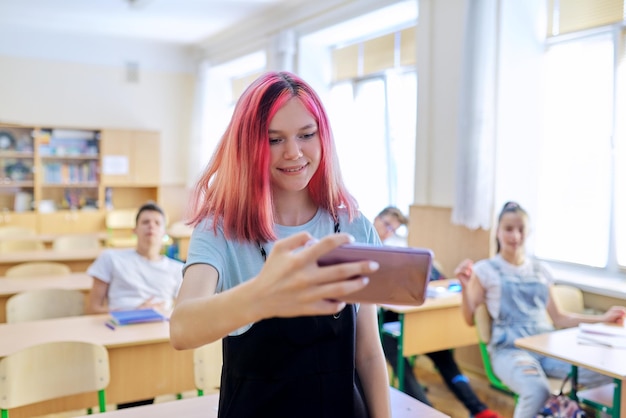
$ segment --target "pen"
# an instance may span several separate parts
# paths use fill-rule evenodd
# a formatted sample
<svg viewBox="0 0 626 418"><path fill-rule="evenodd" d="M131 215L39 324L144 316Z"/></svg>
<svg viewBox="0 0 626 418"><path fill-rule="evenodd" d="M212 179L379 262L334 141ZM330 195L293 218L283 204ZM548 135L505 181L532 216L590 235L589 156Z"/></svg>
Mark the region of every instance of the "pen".
<svg viewBox="0 0 626 418"><path fill-rule="evenodd" d="M115 326L109 322L105 322L105 326L110 329L113 330L115 330Z"/></svg>

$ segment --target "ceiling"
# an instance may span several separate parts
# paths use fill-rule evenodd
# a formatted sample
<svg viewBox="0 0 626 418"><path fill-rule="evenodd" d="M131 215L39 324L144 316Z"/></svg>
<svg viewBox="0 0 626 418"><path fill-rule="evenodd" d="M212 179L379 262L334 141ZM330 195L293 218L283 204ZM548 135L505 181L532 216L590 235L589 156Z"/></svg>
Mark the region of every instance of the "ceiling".
<svg viewBox="0 0 626 418"><path fill-rule="evenodd" d="M83 35L103 35L187 44L198 43L240 21L262 13L291 0L0 0L0 24L4 28Z"/></svg>

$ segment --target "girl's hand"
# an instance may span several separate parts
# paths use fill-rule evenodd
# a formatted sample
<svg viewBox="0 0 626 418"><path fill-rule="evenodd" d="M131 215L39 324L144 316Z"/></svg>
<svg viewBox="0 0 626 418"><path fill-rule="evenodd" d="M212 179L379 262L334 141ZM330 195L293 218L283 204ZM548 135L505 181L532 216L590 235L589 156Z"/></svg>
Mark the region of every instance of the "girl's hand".
<svg viewBox="0 0 626 418"><path fill-rule="evenodd" d="M368 276L379 268L378 263L367 261L351 262L322 267L318 266L317 261L322 255L339 246L351 242L353 238L346 234L332 234L318 241L313 240L310 234L303 232L276 242L261 271L252 281L255 298L259 303L255 307L262 318L277 317L290 317L304 315L322 315L338 313L347 303L339 301L345 296L361 289L369 282Z"/></svg>
<svg viewBox="0 0 626 418"><path fill-rule="evenodd" d="M469 259L465 259L455 268L454 273L455 277L460 281L462 286L466 287L472 275L473 269L473 261Z"/></svg>
<svg viewBox="0 0 626 418"><path fill-rule="evenodd" d="M607 311L602 315L602 322L613 323L619 325L624 325L624 318L626 315L626 307L620 306L613 306Z"/></svg>

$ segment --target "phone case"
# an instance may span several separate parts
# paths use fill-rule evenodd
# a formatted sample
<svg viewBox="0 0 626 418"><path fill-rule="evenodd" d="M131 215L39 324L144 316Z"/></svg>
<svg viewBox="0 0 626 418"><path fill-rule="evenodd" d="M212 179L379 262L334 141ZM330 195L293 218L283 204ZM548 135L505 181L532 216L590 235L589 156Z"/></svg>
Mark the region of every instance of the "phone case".
<svg viewBox="0 0 626 418"><path fill-rule="evenodd" d="M377 261L380 266L379 270L369 276L370 280L367 286L361 290L346 296L342 300L349 303L368 303L406 305L420 305L424 302L430 275L433 258L433 253L431 249L408 247L376 246L363 244L348 244L336 248L318 259L318 265L325 266L341 263L368 260Z"/></svg>

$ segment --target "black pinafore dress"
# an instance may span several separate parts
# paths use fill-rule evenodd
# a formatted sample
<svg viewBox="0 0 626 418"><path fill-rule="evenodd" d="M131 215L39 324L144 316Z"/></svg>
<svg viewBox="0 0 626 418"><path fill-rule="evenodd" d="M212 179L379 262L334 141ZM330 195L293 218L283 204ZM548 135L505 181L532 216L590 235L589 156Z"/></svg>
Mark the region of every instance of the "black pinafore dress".
<svg viewBox="0 0 626 418"><path fill-rule="evenodd" d="M367 418L368 414L355 370L356 307L348 304L339 315L267 319L254 324L250 329L238 336L229 336L223 339L223 361L218 418Z"/></svg>

